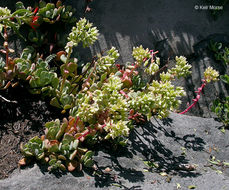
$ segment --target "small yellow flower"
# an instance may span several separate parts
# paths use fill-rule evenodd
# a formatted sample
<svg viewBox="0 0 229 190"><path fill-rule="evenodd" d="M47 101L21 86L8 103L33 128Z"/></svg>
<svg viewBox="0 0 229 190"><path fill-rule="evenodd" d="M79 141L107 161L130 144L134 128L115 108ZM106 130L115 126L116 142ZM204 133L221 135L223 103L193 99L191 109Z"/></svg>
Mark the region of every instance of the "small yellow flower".
<svg viewBox="0 0 229 190"><path fill-rule="evenodd" d="M209 67L205 70L204 75L204 77L207 83L208 82L209 84L209 82L218 80L219 74L218 72L211 67Z"/></svg>

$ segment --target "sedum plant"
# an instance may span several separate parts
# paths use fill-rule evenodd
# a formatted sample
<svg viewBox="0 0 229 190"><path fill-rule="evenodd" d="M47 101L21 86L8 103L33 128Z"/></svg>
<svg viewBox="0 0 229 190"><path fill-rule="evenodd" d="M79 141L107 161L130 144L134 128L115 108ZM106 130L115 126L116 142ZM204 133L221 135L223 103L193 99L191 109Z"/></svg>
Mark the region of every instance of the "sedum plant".
<svg viewBox="0 0 229 190"><path fill-rule="evenodd" d="M82 42L83 46L84 47L88 47L94 43L97 39L98 33L98 31L96 27L92 27L92 23L88 22L84 17L82 20L82 18L77 22L76 27L73 27L71 33L69 34L68 41L72 43L73 43L74 46L76 46L80 43L78 42Z"/></svg>
<svg viewBox="0 0 229 190"><path fill-rule="evenodd" d="M182 87L176 87L170 82L182 71L182 76L188 74L190 67L184 57L177 58L177 63L173 70L169 70L165 73L161 73L161 81L154 80L143 87L137 90L136 89L137 84L143 83L141 77L136 80L138 73L138 68L145 63L149 59L153 59L155 55L150 52L148 59L140 59L136 57L136 62L132 65L123 66L115 65L115 61L119 58L119 52L113 47L105 53L99 55L90 63L85 64L80 72L75 73L77 77L78 86L75 88L75 77L69 75L70 72L66 72L69 63L73 60L71 56L74 46L79 44L80 40L75 39L71 36L65 50L60 57L63 63L60 67L63 72L57 89L61 90L62 85L68 81L70 82L69 89L75 89L70 91L62 90L67 95L73 95L69 115L69 119L64 119L62 123L58 120L46 123L46 135L40 138L44 144L48 144L48 149L45 145L39 150L45 154L44 160L49 160L50 170L60 168L68 168L69 164L74 168L77 166L85 165L86 167L93 166L92 156L84 159L89 154L87 149L83 150L83 142L88 140L96 141L113 140L117 142L124 143L123 139L127 138L135 123L142 122L154 115L160 118L167 117L170 111L178 108L180 101L176 98L185 95L184 91ZM147 51L142 47L134 48L134 54L137 55ZM62 149L62 145L65 145L66 149ZM59 101L58 97L54 96L55 99ZM58 159L58 156L65 160ZM76 34L74 38L79 38ZM55 103L52 98L51 103ZM22 146L22 151L25 149Z"/></svg>
<svg viewBox="0 0 229 190"><path fill-rule="evenodd" d="M186 58L182 56L176 58L176 65L165 72L160 72L160 59L155 55L158 53L148 49L145 49L141 46L133 48L134 63L123 66L115 64L119 56L118 50L114 47L94 57L90 63L84 63L82 67L78 59L72 56L74 48L81 43L83 47L88 47L96 41L99 34L97 28L92 25L87 19L81 18L72 29L67 38L67 42L64 49L56 53L45 56L36 51L38 39L34 36L30 36L32 43L36 45L25 48L19 57L11 60L8 55L5 60L0 60L0 81L4 89L5 83L15 81L26 80L30 92L49 97L50 104L60 109L67 116L61 121L58 119L45 123L45 135L33 138L27 143L21 146L21 150L24 157L19 163L21 166L27 164L32 158L49 165L48 169L51 171L57 169L72 171L76 169L81 170L83 166L96 168L93 161L93 152L89 150L90 146L99 141L112 141L124 145L128 136L135 124L149 120L151 116L156 116L159 118L167 117L170 111L176 110L179 106L180 102L179 98L185 95L183 88L174 86L171 82L176 78L184 77L189 74L191 66L188 64ZM72 22L72 14L70 8L62 6L59 0L56 5L41 1L38 8L33 11L29 9L25 9L22 3L17 4L17 13L13 13L16 19L22 18L20 21L28 22L32 28L33 32L37 31L42 22L50 23L55 23L62 18ZM11 13L5 8L4 18L0 23L3 23L5 32L5 43L7 40L6 28L10 26L8 17L12 17ZM139 73L143 67L144 74L153 75L160 74L160 80L144 81ZM210 69L206 71L206 80L214 80L217 74ZM10 52L7 42L4 46L6 55ZM18 20L16 24L21 24ZM61 14L66 14L66 17Z"/></svg>

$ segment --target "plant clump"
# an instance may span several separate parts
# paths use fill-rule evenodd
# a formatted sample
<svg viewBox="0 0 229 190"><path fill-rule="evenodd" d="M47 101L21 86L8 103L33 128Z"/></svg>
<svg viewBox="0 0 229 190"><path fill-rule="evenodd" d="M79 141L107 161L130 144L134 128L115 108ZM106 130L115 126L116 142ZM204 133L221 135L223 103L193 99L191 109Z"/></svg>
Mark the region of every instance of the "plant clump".
<svg viewBox="0 0 229 190"><path fill-rule="evenodd" d="M227 96L225 97L217 98L217 99L213 101L213 104L211 108L214 113L215 111L215 113L220 121L224 124L224 127L228 127L229 125L229 96ZM220 42L215 42L211 41L209 45L209 48L210 50L213 54L215 59L219 64L223 66L224 70L226 70L228 69L229 59L229 48L222 43ZM229 84L229 77L228 73L220 75L220 77L221 81L225 84L226 88Z"/></svg>
<svg viewBox="0 0 229 190"><path fill-rule="evenodd" d="M30 92L36 94L40 94L49 98L51 105L57 107L66 117L61 122L58 118L45 124L45 135L39 137L35 137L25 144L21 146L21 151L25 158L19 162L22 165L28 164L29 160L35 159L43 163L47 163L49 170L59 169L72 171L76 169L81 170L82 166L89 167L95 167L93 160L93 153L90 148L89 144L110 140L123 145L132 129L136 124L150 119L151 116L155 116L161 119L168 116L170 111L177 110L181 102L179 98L186 94L182 87L173 85L172 81L176 78L184 77L190 74L190 66L187 62L186 58L182 56L176 58L176 65L165 72L160 73L160 79L150 82L144 81L139 73L139 68L143 66L145 74L153 75L159 72L160 59L156 56L157 51L145 49L141 46L133 48L134 63L123 66L115 63L119 56L118 50L114 47L94 57L91 62L80 64L79 59L72 56L75 47L81 43L83 47L87 47L93 44L97 39L99 34L97 28L85 18L80 19L74 26L66 39L67 41L60 51L50 52L45 56L36 51L37 41L34 37L32 41L36 46L29 46L22 51L20 57L13 59L9 57L9 47L7 41L7 28L13 28L29 21L32 22L32 31L35 35L41 24L40 19L48 24L52 24L62 18L66 21L64 14L65 12L68 21L72 22L72 14L70 14L71 9L58 4L52 4L40 2L39 8L32 12L31 10L25 9L21 3L19 8L16 12L12 14L5 8L0 21L4 29L5 49L1 50L6 54L6 60L1 59L0 66L0 88L4 89L9 88L11 84L25 83ZM207 76L216 77L216 73L212 70L209 70ZM16 20L10 21L12 16L16 16Z"/></svg>

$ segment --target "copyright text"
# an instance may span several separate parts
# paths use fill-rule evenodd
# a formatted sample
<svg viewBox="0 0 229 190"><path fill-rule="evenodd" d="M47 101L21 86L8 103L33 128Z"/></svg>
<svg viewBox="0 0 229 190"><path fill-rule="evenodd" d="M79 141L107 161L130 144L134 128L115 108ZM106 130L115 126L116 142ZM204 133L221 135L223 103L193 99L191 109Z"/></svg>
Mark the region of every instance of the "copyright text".
<svg viewBox="0 0 229 190"><path fill-rule="evenodd" d="M223 10L223 6L209 5L195 5L194 8L196 10Z"/></svg>

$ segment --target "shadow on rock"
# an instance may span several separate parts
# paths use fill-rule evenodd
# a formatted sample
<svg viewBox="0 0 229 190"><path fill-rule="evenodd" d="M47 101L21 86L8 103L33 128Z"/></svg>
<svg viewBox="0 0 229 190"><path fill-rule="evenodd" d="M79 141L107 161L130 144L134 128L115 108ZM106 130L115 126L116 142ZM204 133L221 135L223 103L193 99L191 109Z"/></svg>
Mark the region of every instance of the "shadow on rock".
<svg viewBox="0 0 229 190"><path fill-rule="evenodd" d="M182 166L189 164L189 160L183 155L178 155L174 148L174 147L178 146L182 146L188 149L192 149L194 151L201 151L205 148L202 146L206 143L199 137L195 137L195 135L186 135L182 137L177 136L174 131L168 132L163 126L157 127L151 123L147 123L144 127L141 127L133 132L130 137L131 145L131 149L130 151L134 154L138 155L144 159L148 161L153 161L151 162L157 163L158 167L153 170L159 172L165 172L179 175L182 177L196 177L201 174L191 171L187 170ZM160 135L155 135L160 132L164 132Z"/></svg>

